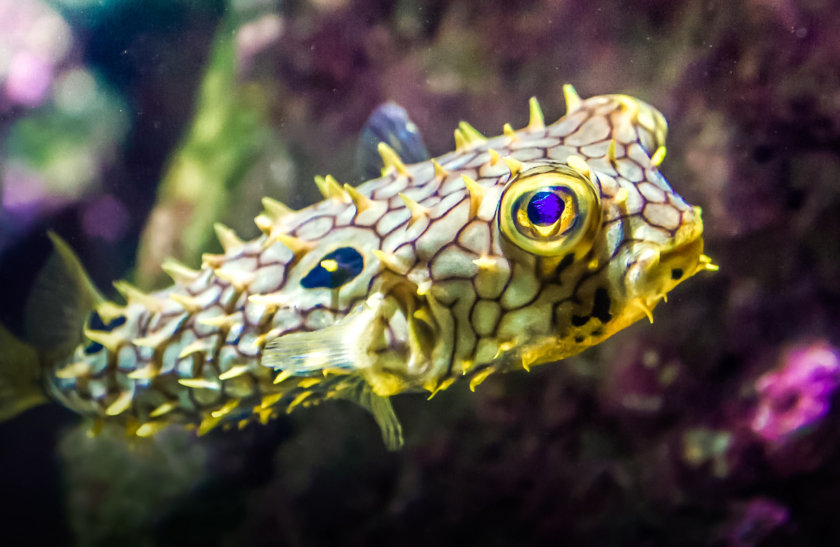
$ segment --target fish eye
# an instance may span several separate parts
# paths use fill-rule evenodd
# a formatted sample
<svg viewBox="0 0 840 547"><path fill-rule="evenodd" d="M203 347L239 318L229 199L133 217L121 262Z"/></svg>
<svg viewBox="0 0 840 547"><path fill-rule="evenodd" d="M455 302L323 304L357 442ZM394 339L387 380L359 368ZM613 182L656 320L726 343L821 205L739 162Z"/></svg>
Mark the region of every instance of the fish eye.
<svg viewBox="0 0 840 547"><path fill-rule="evenodd" d="M502 196L498 218L502 233L513 243L527 252L542 256L555 256L572 252L579 256L585 253L591 246L600 223L600 199L595 187L586 175L570 167L559 165L541 167L525 171L512 181Z"/></svg>

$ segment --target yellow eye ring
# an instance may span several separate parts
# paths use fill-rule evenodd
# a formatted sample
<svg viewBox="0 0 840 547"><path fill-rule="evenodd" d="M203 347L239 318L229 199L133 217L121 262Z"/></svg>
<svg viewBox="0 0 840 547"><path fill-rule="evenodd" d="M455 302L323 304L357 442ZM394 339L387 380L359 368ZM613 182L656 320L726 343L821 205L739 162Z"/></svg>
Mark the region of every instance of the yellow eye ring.
<svg viewBox="0 0 840 547"><path fill-rule="evenodd" d="M510 184L503 194L498 215L500 230L510 241L527 252L542 256L557 256L574 252L577 257L585 254L591 246L600 224L600 197L593 183L582 173L563 164L539 167L522 172Z"/></svg>

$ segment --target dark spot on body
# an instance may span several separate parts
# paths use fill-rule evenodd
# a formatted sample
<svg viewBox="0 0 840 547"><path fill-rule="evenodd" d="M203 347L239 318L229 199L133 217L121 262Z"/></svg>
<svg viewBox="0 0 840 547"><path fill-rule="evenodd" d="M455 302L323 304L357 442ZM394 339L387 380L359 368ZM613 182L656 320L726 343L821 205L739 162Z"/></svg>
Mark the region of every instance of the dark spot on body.
<svg viewBox="0 0 840 547"><path fill-rule="evenodd" d="M573 340L577 343L582 343L585 339L585 337L580 335L576 335Z"/></svg>
<svg viewBox="0 0 840 547"><path fill-rule="evenodd" d="M335 289L345 284L360 274L364 266L363 256L353 247L342 247L324 256L319 262L300 282L303 287L308 289L315 288L326 288ZM325 262L334 262L326 268Z"/></svg>
<svg viewBox="0 0 840 547"><path fill-rule="evenodd" d="M683 270L679 268L673 268L671 272L671 277L673 280L677 280L681 278L683 275Z"/></svg>
<svg viewBox="0 0 840 547"><path fill-rule="evenodd" d="M590 316L581 316L573 315L571 319L572 325L578 327L585 325L591 318Z"/></svg>
<svg viewBox="0 0 840 547"><path fill-rule="evenodd" d="M97 353L103 349L102 345L96 342L92 342L85 347L84 352L87 355L91 355Z"/></svg>
<svg viewBox="0 0 840 547"><path fill-rule="evenodd" d="M122 316L116 317L106 324L102 319L100 315L95 311L93 311L88 318L87 326L89 330L108 332L126 323L126 317ZM97 342L91 341L85 347L83 352L87 355L95 354L102 350L103 346Z"/></svg>
<svg viewBox="0 0 840 547"><path fill-rule="evenodd" d="M126 323L126 316L120 316L115 318L106 324L97 312L93 310L88 320L88 329L109 332L118 327Z"/></svg>
<svg viewBox="0 0 840 547"><path fill-rule="evenodd" d="M607 289L603 288L599 288L595 290L592 315L600 320L604 324L610 321L611 317L612 317L610 313L611 301Z"/></svg>
<svg viewBox="0 0 840 547"><path fill-rule="evenodd" d="M584 316L572 315L571 320L572 326L580 327L588 323L591 318L596 318L603 324L607 323L612 317L610 313L611 300L607 289L603 288L597 288L594 294L592 311L590 315Z"/></svg>
<svg viewBox="0 0 840 547"><path fill-rule="evenodd" d="M88 327L93 330L98 330L102 331L107 329L101 317L96 311L92 311L90 315L88 321Z"/></svg>

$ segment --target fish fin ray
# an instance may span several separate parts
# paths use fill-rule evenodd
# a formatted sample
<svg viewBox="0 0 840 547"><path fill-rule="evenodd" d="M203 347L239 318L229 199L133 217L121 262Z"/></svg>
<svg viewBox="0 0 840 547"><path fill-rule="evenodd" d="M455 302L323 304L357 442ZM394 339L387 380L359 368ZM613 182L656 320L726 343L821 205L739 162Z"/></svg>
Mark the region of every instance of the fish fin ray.
<svg viewBox="0 0 840 547"><path fill-rule="evenodd" d="M54 246L53 252L37 277L25 309L24 322L24 339L35 347L47 349L62 354L68 353L82 341L82 329L87 318L96 305L105 300L93 284L74 252L66 242L52 231L48 234Z"/></svg>
<svg viewBox="0 0 840 547"><path fill-rule="evenodd" d="M342 340L343 328L336 329L335 326L309 332L300 332L283 335L268 342L262 358L262 364L279 371L287 371L294 375L304 375L331 368L348 369L353 369L353 355L352 348Z"/></svg>
<svg viewBox="0 0 840 547"><path fill-rule="evenodd" d="M384 163L378 150L379 143L383 142L392 148L404 163L409 164L420 162L430 158L419 130L402 107L392 102L387 102L380 105L372 112L360 134L356 157L357 168L363 181L380 177Z"/></svg>
<svg viewBox="0 0 840 547"><path fill-rule="evenodd" d="M361 351L359 347L360 333L364 331L366 325L372 321L371 315L375 315L376 310L360 305L357 309L335 323L317 330L280 335L268 341L263 354L262 364L277 370L287 371L293 375L309 374L327 369L344 369L350 371L360 369Z"/></svg>
<svg viewBox="0 0 840 547"><path fill-rule="evenodd" d="M352 402L360 406L372 414L375 421L379 427L383 441L389 451L398 451L404 446L404 438L401 424L394 410L389 397L377 395L366 381L361 377L355 380L358 384L338 392L338 397Z"/></svg>
<svg viewBox="0 0 840 547"><path fill-rule="evenodd" d="M40 384L40 372L38 355L35 349L19 340L10 332L0 325L0 422L7 420L24 411L47 401L45 394Z"/></svg>

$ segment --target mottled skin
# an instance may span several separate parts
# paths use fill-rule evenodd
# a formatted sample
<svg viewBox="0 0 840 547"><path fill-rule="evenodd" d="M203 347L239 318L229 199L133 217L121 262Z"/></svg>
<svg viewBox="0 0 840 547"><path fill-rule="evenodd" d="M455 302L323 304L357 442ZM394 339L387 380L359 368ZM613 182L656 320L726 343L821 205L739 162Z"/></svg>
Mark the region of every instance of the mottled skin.
<svg viewBox="0 0 840 547"><path fill-rule="evenodd" d="M665 120L657 110L628 96L608 95L581 101L569 86L567 115L547 127L534 101L529 127L485 140L467 125L455 133L459 149L431 161L405 166L384 150L385 175L346 191L329 179L318 181L326 200L295 212L271 201L257 222L264 234L247 244L220 227L225 255L206 256L200 272L169 264L174 286L147 296L122 285L127 305L102 304L84 332L91 342L78 347L72 357L54 365L49 382L53 396L81 413L120 420L139 435L147 435L172 422L197 423L203 433L222 421L257 416L265 421L278 411L336 396L363 380L379 397L422 388L432 392L467 374L473 388L491 372L525 368L562 359L588 348L648 314L672 287L700 270L713 268L702 254L702 224L698 211L671 190L657 168L664 154ZM590 189L577 197L590 208L591 224L571 247L560 236L557 251L534 255L500 225L500 202L545 173L573 179ZM336 271L336 262L324 259L335 250L354 248L363 259L362 271L339 286L307 288L301 281L314 269Z"/></svg>

